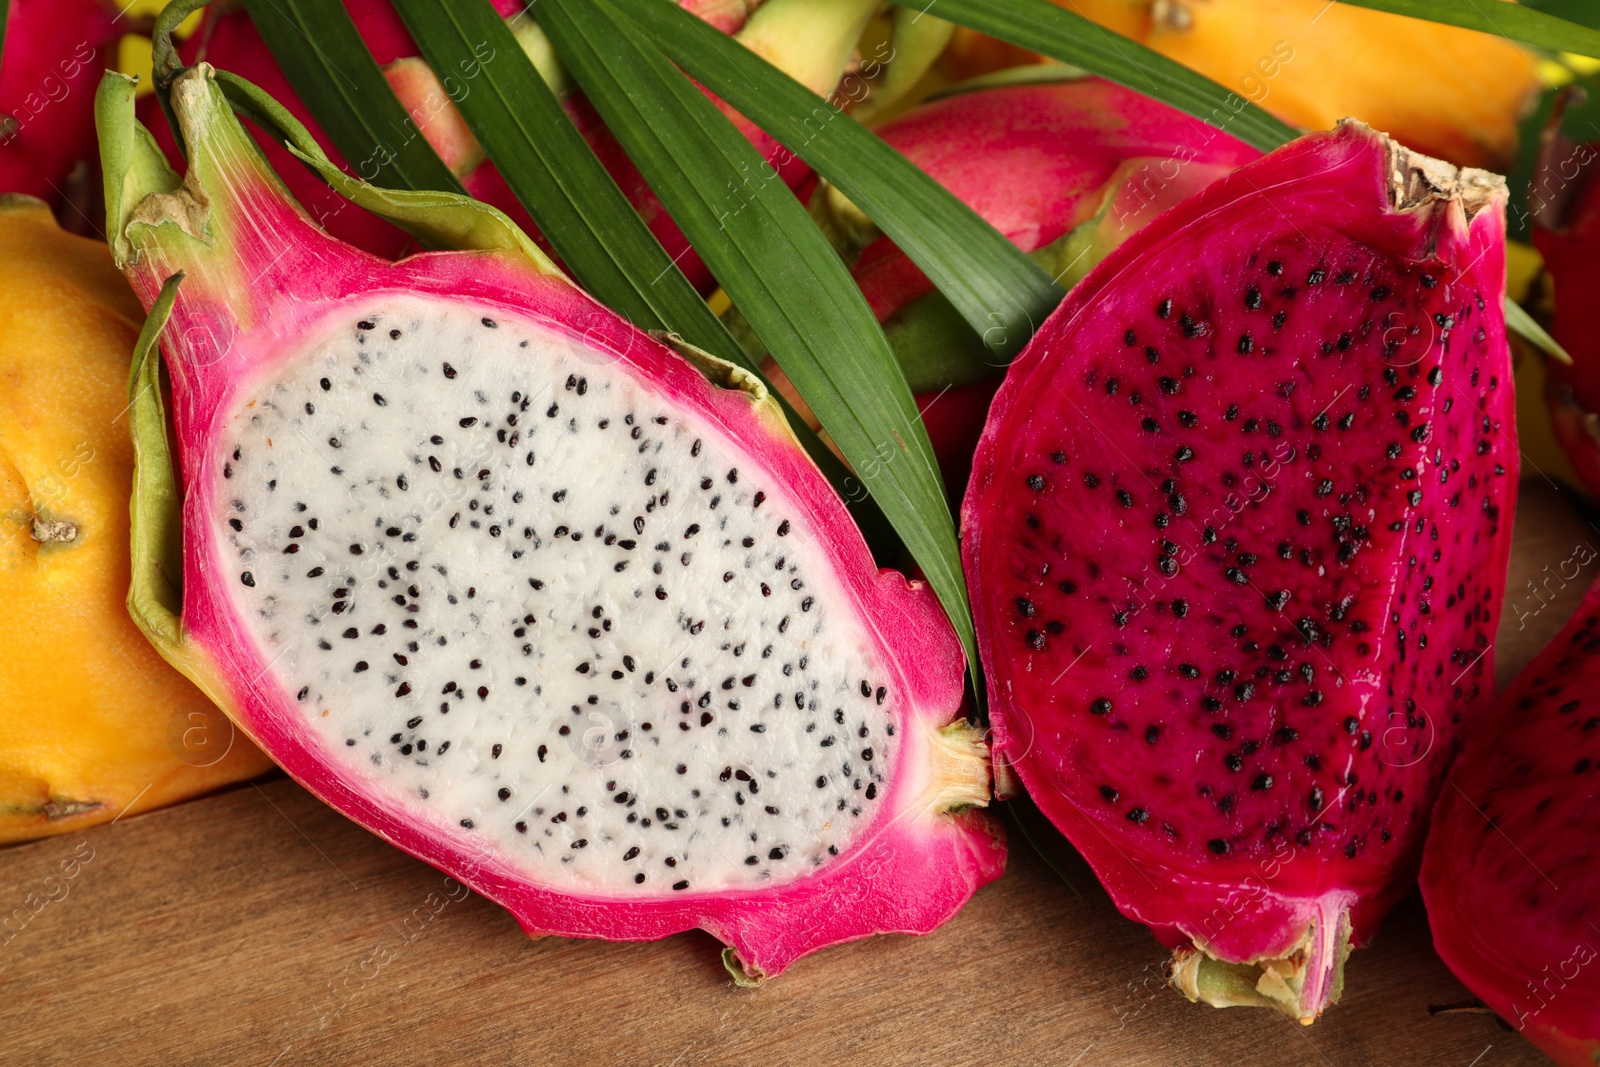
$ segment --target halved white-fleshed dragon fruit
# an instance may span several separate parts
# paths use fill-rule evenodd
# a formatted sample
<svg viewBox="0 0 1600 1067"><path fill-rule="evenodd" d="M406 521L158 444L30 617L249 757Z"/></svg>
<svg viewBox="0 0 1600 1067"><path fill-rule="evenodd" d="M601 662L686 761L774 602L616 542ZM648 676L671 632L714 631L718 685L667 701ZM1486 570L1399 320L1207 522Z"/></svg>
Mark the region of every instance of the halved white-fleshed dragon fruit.
<svg viewBox="0 0 1600 1067"><path fill-rule="evenodd" d="M989 690L996 759L1014 767L1032 798L1092 864L1120 907L1175 948L1174 985L1211 1004L1269 1004L1308 1022L1338 997L1347 949L1369 939L1388 906L1412 885L1429 811L1458 738L1492 696L1492 645L1505 581L1518 459L1504 322L1504 182L1420 157L1355 122L1334 131L1305 137L1245 166L1163 215L1108 256L1069 295L1013 366L992 407L963 509L963 551Z"/></svg>
<svg viewBox="0 0 1600 1067"><path fill-rule="evenodd" d="M134 417L139 453L132 610L153 641L303 785L352 818L509 908L529 932L646 940L699 926L730 945L729 966L746 976L773 976L804 952L880 931L929 932L1003 869L1004 842L986 812L988 761L980 735L960 717L963 659L951 627L928 589L877 567L839 499L793 439L777 408L750 375L636 330L575 288L497 213L456 197L395 193L417 225L500 235L501 249L425 253L392 264L339 243L308 222L238 124L207 65L184 73L170 90L190 160L181 184L133 118L127 80L108 75L100 100L113 247L132 284L164 331L182 473L181 555L153 356L136 371Z"/></svg>

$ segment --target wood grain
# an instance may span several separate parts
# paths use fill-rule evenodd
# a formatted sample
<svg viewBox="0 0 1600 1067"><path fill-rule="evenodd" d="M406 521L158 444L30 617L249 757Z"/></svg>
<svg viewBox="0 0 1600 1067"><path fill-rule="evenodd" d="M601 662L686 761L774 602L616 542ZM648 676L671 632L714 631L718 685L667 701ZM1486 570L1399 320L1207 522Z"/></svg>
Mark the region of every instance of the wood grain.
<svg viewBox="0 0 1600 1067"><path fill-rule="evenodd" d="M87 832L0 852L0 912L22 909L0 936L0 1063L93 1065L620 1064L1124 1065L1213 1064L1444 1067L1506 1067L1543 1062L1528 1045L1489 1016L1429 1014L1428 1007L1469 999L1431 951L1425 919L1414 895L1392 915L1376 945L1351 957L1345 1000L1309 1029L1264 1011L1194 1007L1161 986L1162 951L1143 928L1120 917L1081 861L1068 861L1069 889L1020 843L1005 878L987 888L949 925L927 938L881 937L810 956L763 989L738 990L725 978L712 939L695 933L641 946L524 938L508 915L351 824L282 777ZM1511 599L1534 597L1524 586L1600 537L1549 488L1529 483L1524 491ZM1589 573L1508 615L1499 650L1505 678L1561 626Z"/></svg>

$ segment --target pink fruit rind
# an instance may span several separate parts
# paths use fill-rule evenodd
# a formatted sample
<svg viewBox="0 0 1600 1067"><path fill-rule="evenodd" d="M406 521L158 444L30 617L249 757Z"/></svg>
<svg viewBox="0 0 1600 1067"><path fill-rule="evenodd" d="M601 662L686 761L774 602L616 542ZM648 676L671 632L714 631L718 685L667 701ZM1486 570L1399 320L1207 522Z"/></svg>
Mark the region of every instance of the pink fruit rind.
<svg viewBox="0 0 1600 1067"><path fill-rule="evenodd" d="M957 716L962 696L960 648L935 599L922 584L873 567L868 549L838 498L812 465L765 394L718 387L666 345L630 326L559 276L541 273L525 259L503 252L433 252L390 263L341 244L314 226L258 157L202 65L173 84L173 101L192 151L185 192L146 198L123 235L133 249L122 265L147 307L173 273L186 272L164 335L183 470L185 547L181 646L162 650L229 710L243 730L310 791L373 831L508 908L528 932L642 941L700 927L728 944L749 976L771 976L817 948L882 932L926 933L950 918L978 887L1002 873L1005 847L994 824L981 811L946 811L936 770L945 726ZM214 440L222 420L246 389L355 303L401 293L488 309L507 322L522 321L580 339L598 355L703 419L742 452L760 457L803 519L813 522L856 610L882 643L906 701L902 746L881 815L833 864L773 889L685 893L662 899L614 898L541 887L491 850L472 847L435 812L400 807L328 772L332 759L294 712L292 698L271 682L272 667L221 586L233 569L210 518L224 505ZM190 192L207 206L195 217Z"/></svg>
<svg viewBox="0 0 1600 1067"><path fill-rule="evenodd" d="M680 6L724 34L732 34L738 31L762 0L681 0Z"/></svg>
<svg viewBox="0 0 1600 1067"><path fill-rule="evenodd" d="M114 59L113 50L124 29L117 24L117 5L106 0L12 0L6 13L3 60L0 64L0 192L22 193L51 201L61 199L66 175L80 162L91 163L96 159L92 106L95 86L101 73Z"/></svg>
<svg viewBox="0 0 1600 1067"><path fill-rule="evenodd" d="M1592 493L1600 494L1600 413L1587 409L1579 399L1572 383L1571 369L1552 361L1547 368L1545 399L1553 433L1583 485Z"/></svg>
<svg viewBox="0 0 1600 1067"><path fill-rule="evenodd" d="M1600 675L1600 585L1595 585L1563 630L1501 696L1487 721L1467 741L1439 798L1424 855L1420 882L1437 952L1457 977L1487 1005L1563 1067L1592 1067L1600 1061L1600 876L1590 845L1600 833L1600 702L1594 698Z"/></svg>
<svg viewBox="0 0 1600 1067"><path fill-rule="evenodd" d="M1548 361L1545 396L1556 437L1588 491L1600 495L1600 333L1588 313L1588 304L1600 283L1600 181L1596 180L1595 160L1600 146L1575 144L1562 132L1562 117L1572 98L1568 93L1559 100L1546 131L1540 154L1540 183L1530 191L1533 243L1543 258L1550 277L1554 309L1551 333L1572 358L1572 365ZM1573 178L1564 177L1576 168Z"/></svg>
<svg viewBox="0 0 1600 1067"><path fill-rule="evenodd" d="M1131 238L1072 291L1012 368L993 405L962 511L963 551L989 689L995 759L1011 764L1041 809L1089 860L1121 910L1179 949L1174 983L1191 996L1217 1003L1270 1003L1307 1022L1339 995L1346 946L1365 942L1416 871L1427 813L1460 727L1490 695L1489 650L1507 566L1516 461L1503 319L1503 187L1479 171L1454 177L1354 123L1307 137L1222 180ZM1409 437L1380 408L1413 403L1429 363L1445 384L1442 346L1421 328L1460 315L1476 334L1449 357L1459 397L1427 401L1407 417L1431 418L1437 439ZM1450 551L1438 578L1447 606L1409 575L1405 532L1428 515L1403 511L1410 478L1437 513L1432 534ZM1221 535L1187 529L1221 506L1237 451L1284 435L1299 451L1260 458L1266 492L1220 514ZM1314 494L1313 470L1346 403L1356 434L1373 434L1371 476L1341 462L1339 497ZM1335 560L1333 540L1296 559L1297 526L1343 521L1371 493L1360 545ZM1469 513L1449 524L1432 451L1440 444L1460 458ZM1345 372L1353 399L1317 387L1315 361L1349 349L1368 362ZM1376 380L1389 351L1361 310L1396 299L1394 380ZM1161 506L1168 475L1184 476L1146 536L1148 509ZM1350 306L1351 322L1322 322L1310 308ZM1486 363L1481 377L1456 367L1462 350ZM1221 412L1231 393L1246 415L1275 415L1281 424ZM1306 659L1307 680L1270 676ZM1279 611L1307 615L1301 640ZM1409 336L1427 337L1427 352L1406 353ZM1094 379L1102 361L1123 383ZM1276 308L1307 319L1268 323ZM1195 545L1165 556L1165 538ZM1414 286L1398 294L1372 274ZM1238 368L1208 365L1225 350ZM1347 478L1375 478L1357 493ZM1327 276L1308 277L1326 256Z"/></svg>
<svg viewBox="0 0 1600 1067"><path fill-rule="evenodd" d="M915 400L934 449L935 456L951 500L958 500L969 478L973 447L981 434L990 404L999 386L999 378L946 389L936 393L917 394Z"/></svg>
<svg viewBox="0 0 1600 1067"><path fill-rule="evenodd" d="M1128 160L1148 157L1150 163L1136 178L1155 193L1191 163L1237 168L1261 153L1217 129L1144 96L1095 77L1048 84L1000 87L961 93L928 103L880 127L879 135L1027 253L1050 244L1090 217L1100 204L1097 195ZM933 288L932 283L884 236L865 248L853 272L880 322Z"/></svg>

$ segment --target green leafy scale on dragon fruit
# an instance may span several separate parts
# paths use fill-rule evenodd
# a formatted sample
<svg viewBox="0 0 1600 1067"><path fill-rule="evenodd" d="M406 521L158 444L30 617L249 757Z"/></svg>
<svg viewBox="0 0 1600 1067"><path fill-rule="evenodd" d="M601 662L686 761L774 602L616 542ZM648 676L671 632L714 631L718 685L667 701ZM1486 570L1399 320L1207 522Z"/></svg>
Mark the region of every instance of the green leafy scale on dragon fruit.
<svg viewBox="0 0 1600 1067"><path fill-rule="evenodd" d="M287 771L339 810L510 908L529 931L640 940L700 926L730 944L747 974L774 975L806 951L877 931L931 931L1003 867L1003 845L986 814L988 754L960 716L962 657L951 627L926 587L875 567L859 532L761 388L705 356L700 361L736 389L712 383L693 362L594 303L566 280L509 253L443 251L388 264L339 243L314 226L262 164L202 64L173 87L191 161L185 191L148 195L118 240L129 281L148 304L172 274L186 272L166 335L184 483L183 647L172 654ZM191 195L204 205L205 240L188 236Z"/></svg>
<svg viewBox="0 0 1600 1067"><path fill-rule="evenodd" d="M1424 853L1421 882L1437 952L1463 984L1562 1067L1591 1067L1600 1062L1600 868L1593 856L1593 843L1600 839L1600 623L1600 587L1592 587L1569 624L1497 701L1489 719L1468 739L1440 795Z"/></svg>
<svg viewBox="0 0 1600 1067"><path fill-rule="evenodd" d="M1166 214L1111 254L1072 292L1014 365L991 410L963 510L963 547L990 696L996 758L1010 763L1041 808L1087 857L1121 909L1179 948L1174 983L1192 996L1220 1003L1269 1003L1307 1021L1338 996L1347 944L1363 942L1415 872L1427 816L1459 734L1492 695L1492 641L1503 595L1517 472L1511 372L1500 305L1504 284L1503 182L1422 158L1352 122L1335 132L1308 136L1240 170Z"/></svg>

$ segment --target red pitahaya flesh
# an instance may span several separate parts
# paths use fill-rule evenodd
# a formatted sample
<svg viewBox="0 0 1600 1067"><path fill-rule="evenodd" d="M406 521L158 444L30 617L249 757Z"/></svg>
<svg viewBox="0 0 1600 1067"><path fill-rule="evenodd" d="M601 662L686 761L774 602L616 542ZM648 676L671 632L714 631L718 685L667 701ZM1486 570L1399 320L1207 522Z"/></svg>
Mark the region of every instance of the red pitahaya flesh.
<svg viewBox="0 0 1600 1067"><path fill-rule="evenodd" d="M418 48L388 0L343 0L352 20L424 137L459 174L469 194L501 210L550 252L549 246L497 168L483 160L472 135L451 102L461 86L442 87L417 57ZM333 160L353 174L279 69L245 11L211 13L205 27L178 50L185 64L203 61L246 77L281 102L308 130ZM586 98L574 92L562 101L569 115L614 180L691 283L703 293L715 289L716 281ZM409 234L352 206L266 135L257 137L271 165L318 222L339 239L389 259L403 253L410 245ZM769 50L768 59L824 92L837 82L850 49L844 45L817 55L801 41L790 54ZM796 189L811 180L810 168L757 127L734 115L736 121L787 185ZM760 4L720 0L684 0L680 5L727 33L738 32ZM182 160L174 138L154 117L154 104L143 115L175 166ZM829 23L863 21L874 5L861 0L840 5ZM493 0L497 12L529 31L522 0ZM474 152L462 152L463 143L470 143Z"/></svg>
<svg viewBox="0 0 1600 1067"><path fill-rule="evenodd" d="M989 761L976 729L960 719L963 655L930 590L876 566L837 496L793 439L773 400L746 375L701 355L693 362L595 303L551 269L509 252L435 252L389 264L318 231L264 165L202 64L175 81L171 95L191 156L183 188L154 179L108 200L127 206L112 242L137 293L150 306L167 278L185 272L165 335L183 477L182 633L154 637L293 777L350 817L506 906L530 932L646 940L699 926L727 943L748 975L774 975L805 952L880 931L931 931L1003 868L1004 844L986 813ZM158 165L144 158L117 173L148 175Z"/></svg>
<svg viewBox="0 0 1600 1067"><path fill-rule="evenodd" d="M1462 983L1562 1067L1594 1067L1600 1063L1600 869L1592 855L1593 843L1600 838L1600 637L1600 587L1596 585L1559 636L1519 676L1468 740L1449 774L1435 810L1424 853L1421 884L1437 951Z"/></svg>
<svg viewBox="0 0 1600 1067"><path fill-rule="evenodd" d="M114 58L112 49L125 28L118 25L118 5L108 0L12 0L0 19L4 19L4 50L0 62L0 192L22 193L58 203L67 198L67 176L80 164L91 164L97 159L92 100L101 73Z"/></svg>
<svg viewBox="0 0 1600 1067"><path fill-rule="evenodd" d="M962 513L964 558L989 688L995 758L1010 763L1037 804L1087 858L1121 909L1178 949L1173 981L1194 999L1272 1005L1308 1022L1338 996L1347 947L1363 942L1415 872L1427 815L1460 727L1492 693L1491 645L1504 589L1517 470L1510 367L1501 304L1504 287L1504 182L1414 155L1359 123L1301 139L1241 169L1160 218L1108 256L1068 297L1013 366L990 412Z"/></svg>
<svg viewBox="0 0 1600 1067"><path fill-rule="evenodd" d="M1600 183L1595 176L1600 144L1576 145L1561 132L1561 119L1570 96L1559 101L1540 152L1539 182L1529 190L1534 242L1551 277L1555 310L1550 332L1573 359L1570 366L1552 360L1547 364L1546 397L1554 434L1587 489L1600 496L1600 332L1587 314L1589 302L1600 289Z"/></svg>
<svg viewBox="0 0 1600 1067"><path fill-rule="evenodd" d="M1037 255L1067 285L1157 214L1260 154L1257 150L1197 120L1139 94L1095 77L963 92L924 105L878 128L881 137L1026 251ZM852 273L905 363L920 365L912 385L953 500L961 495L989 402L1004 370L915 265L888 237L878 236L863 249ZM842 226L855 230L868 225L852 206L839 204ZM966 349L947 358L929 353L935 347Z"/></svg>

